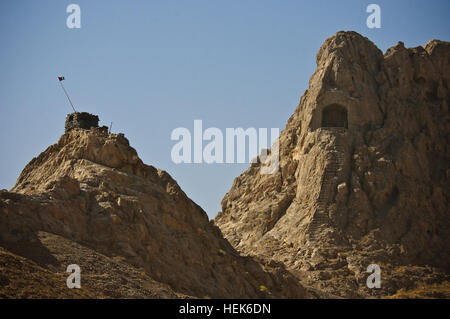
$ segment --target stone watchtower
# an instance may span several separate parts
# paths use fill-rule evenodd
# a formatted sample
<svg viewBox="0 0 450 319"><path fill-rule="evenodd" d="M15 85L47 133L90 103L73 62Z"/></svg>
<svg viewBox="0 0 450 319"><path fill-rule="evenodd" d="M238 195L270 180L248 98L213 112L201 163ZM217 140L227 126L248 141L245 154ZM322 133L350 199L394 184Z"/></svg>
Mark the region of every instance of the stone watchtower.
<svg viewBox="0 0 450 319"><path fill-rule="evenodd" d="M65 127L65 133L66 133L75 128L79 128L88 130L93 127L96 128L98 127L99 117L96 115L91 114L86 112L76 112L69 114L66 116Z"/></svg>

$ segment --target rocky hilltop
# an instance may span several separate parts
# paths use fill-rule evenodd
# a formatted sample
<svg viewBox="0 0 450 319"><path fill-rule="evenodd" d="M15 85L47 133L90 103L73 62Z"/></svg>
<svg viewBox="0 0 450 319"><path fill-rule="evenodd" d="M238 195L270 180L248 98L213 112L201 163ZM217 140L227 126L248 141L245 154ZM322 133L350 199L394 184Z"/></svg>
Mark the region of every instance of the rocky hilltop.
<svg viewBox="0 0 450 319"><path fill-rule="evenodd" d="M98 117L87 113L74 113L67 116L64 133L56 144L49 147L26 166L12 189L0 191L0 298L300 298L335 297L450 297L449 166L450 43L432 39L423 47L407 48L400 42L384 54L369 40L354 32L339 32L325 41L317 55L317 71L312 75L308 88L277 142L280 157L279 170L273 174L261 174L261 163L257 160L237 179L222 201L222 211L210 222L205 212L186 195L168 173L142 162L123 134L111 134L106 127L98 127ZM76 263L81 267L82 289L68 289L66 267ZM381 269L381 288L366 287L367 267L376 263Z"/></svg>
<svg viewBox="0 0 450 319"><path fill-rule="evenodd" d="M432 39L423 47L407 48L400 42L383 54L371 41L355 32L339 32L326 40L316 55L317 69L310 79L309 86L278 140L280 156L279 172L271 175L260 175L260 165L254 164L234 181L232 187L222 200L222 208L214 222L233 246L244 254L283 264L299 277L305 284L346 297L387 296L433 286L444 287L445 297L450 297L449 272L450 268L449 195L450 156L449 123L450 43ZM366 287L367 266L374 263L381 267L382 285L380 289L370 289Z"/></svg>
<svg viewBox="0 0 450 319"><path fill-rule="evenodd" d="M187 296L202 298L303 298L311 296L293 275L277 264L263 265L248 257L242 257L222 236L218 228L210 222L205 212L189 198L166 172L144 164L123 134L110 134L106 127L99 128L96 121L89 117L72 116L66 124L66 131L56 144L52 145L26 166L12 190L0 192L0 297L135 298L182 298ZM66 267L70 264L77 264L81 267L82 289L67 289L66 284Z"/></svg>

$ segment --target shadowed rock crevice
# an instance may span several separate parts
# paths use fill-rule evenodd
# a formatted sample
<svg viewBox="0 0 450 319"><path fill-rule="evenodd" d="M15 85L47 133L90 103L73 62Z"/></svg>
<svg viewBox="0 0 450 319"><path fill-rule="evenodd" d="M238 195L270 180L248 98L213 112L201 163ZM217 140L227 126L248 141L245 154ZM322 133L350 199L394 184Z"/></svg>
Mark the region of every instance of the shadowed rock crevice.
<svg viewBox="0 0 450 319"><path fill-rule="evenodd" d="M333 104L328 106L323 109L322 114L322 122L321 127L335 127L348 128L348 122L347 111L345 107L337 104Z"/></svg>

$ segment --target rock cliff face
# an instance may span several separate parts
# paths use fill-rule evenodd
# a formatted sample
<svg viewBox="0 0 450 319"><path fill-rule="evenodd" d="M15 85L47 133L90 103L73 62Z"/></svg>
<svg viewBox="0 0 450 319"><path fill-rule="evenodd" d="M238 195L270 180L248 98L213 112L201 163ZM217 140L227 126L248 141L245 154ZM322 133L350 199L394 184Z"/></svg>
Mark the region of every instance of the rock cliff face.
<svg viewBox="0 0 450 319"><path fill-rule="evenodd" d="M177 297L187 296L224 298L279 297L297 298L310 296L292 275L279 265L262 265L248 257L241 257L222 236L219 230L209 221L205 212L188 198L168 173L144 164L123 134L108 134L107 130L95 127L88 130L73 128L64 134L57 143L51 146L26 166L12 191L0 191L0 257L31 270L45 279L46 273L51 282L58 281L57 290L43 290L30 276L28 284L20 281L21 270L2 265L2 274L10 274L0 281L0 294L7 297ZM71 292L65 286L67 264L79 264L82 272L82 292Z"/></svg>
<svg viewBox="0 0 450 319"><path fill-rule="evenodd" d="M418 285L448 280L450 267L449 196L450 155L449 142L449 124L450 43L432 39L423 47L407 48L400 42L384 54L369 40L354 32L339 32L326 40L317 54L317 69L310 80L308 88L279 138L280 168L276 174L262 176L256 163L235 180L231 189L222 200L222 210L214 221L224 235L238 251L270 261L281 262L302 278L307 285L317 285L320 289L347 297L392 295L401 288L412 289ZM366 288L367 265L377 263L382 268L382 289Z"/></svg>
<svg viewBox="0 0 450 319"><path fill-rule="evenodd" d="M123 134L109 134L106 127L98 128L96 116L69 115L64 136L25 167L13 189L0 191L0 297L133 298L182 298L186 297L239 298L281 298L398 296L403 297L450 297L450 225L448 212L450 163L449 134L449 105L450 43L434 40L421 47L407 49L401 42L384 54L369 40L354 32L339 32L325 41L317 55L317 69L311 78L308 88L279 138L280 168L275 174L261 175L259 160L234 181L231 189L222 201L222 210L211 223L201 208L188 198L168 173L144 164ZM79 264L82 271L82 290L70 290L65 285L67 264ZM382 280L380 289L368 289L366 268L371 264L380 265Z"/></svg>

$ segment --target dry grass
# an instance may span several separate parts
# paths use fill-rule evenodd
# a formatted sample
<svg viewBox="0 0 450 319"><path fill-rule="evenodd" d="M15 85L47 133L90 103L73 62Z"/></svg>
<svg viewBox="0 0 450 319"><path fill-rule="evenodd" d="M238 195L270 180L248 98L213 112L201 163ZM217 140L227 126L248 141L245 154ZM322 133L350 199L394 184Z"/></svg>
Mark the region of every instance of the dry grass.
<svg viewBox="0 0 450 319"><path fill-rule="evenodd" d="M409 290L406 290L403 288L398 291L393 295L386 298L393 299L450 299L450 284L447 280L443 282L438 284L423 285L419 285L413 289Z"/></svg>

